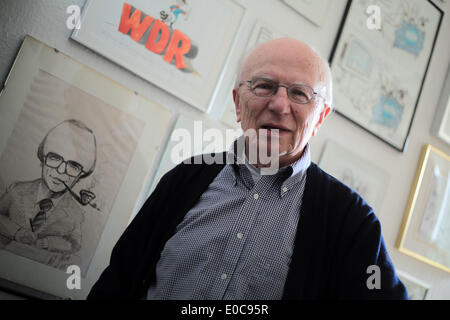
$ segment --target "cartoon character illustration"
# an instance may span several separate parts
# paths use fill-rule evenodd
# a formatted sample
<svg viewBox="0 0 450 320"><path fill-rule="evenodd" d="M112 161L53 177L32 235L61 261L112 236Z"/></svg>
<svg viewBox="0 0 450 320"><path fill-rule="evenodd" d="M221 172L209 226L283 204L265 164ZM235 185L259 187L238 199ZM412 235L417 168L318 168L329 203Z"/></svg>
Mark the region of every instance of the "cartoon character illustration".
<svg viewBox="0 0 450 320"><path fill-rule="evenodd" d="M399 29L398 28L395 34L396 36L394 46L399 48L416 56L418 56L422 50L424 45L425 36L425 32L420 30L416 24L407 23L403 20L402 25Z"/></svg>
<svg viewBox="0 0 450 320"><path fill-rule="evenodd" d="M173 28L174 23L176 23L180 14L184 15L186 20L187 19L190 12L190 8L188 12L188 4L186 0L177 0L176 4L172 5L169 7L170 11L160 11L160 17L163 22L171 28Z"/></svg>
<svg viewBox="0 0 450 320"><path fill-rule="evenodd" d="M160 11L160 17L161 21L163 21L166 25L171 26L173 22L173 15L171 15L165 11Z"/></svg>
<svg viewBox="0 0 450 320"><path fill-rule="evenodd" d="M418 8L408 2L404 2L402 7L402 11L403 15L401 23L396 27L395 36L394 47L396 47L412 54L417 57L423 50L426 33L425 31L426 25L430 20L420 15Z"/></svg>
<svg viewBox="0 0 450 320"><path fill-rule="evenodd" d="M396 130L400 124L404 110L406 91L403 89L395 88L392 83L390 87L383 85L381 87L382 93L377 104L373 108L372 117L372 121L379 124L391 129Z"/></svg>

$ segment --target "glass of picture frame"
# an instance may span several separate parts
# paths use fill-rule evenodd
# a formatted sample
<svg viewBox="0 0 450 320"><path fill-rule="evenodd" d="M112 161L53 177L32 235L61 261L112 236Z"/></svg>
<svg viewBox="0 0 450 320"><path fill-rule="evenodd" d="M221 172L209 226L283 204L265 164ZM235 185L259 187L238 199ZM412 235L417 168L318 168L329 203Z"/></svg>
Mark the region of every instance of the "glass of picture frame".
<svg viewBox="0 0 450 320"><path fill-rule="evenodd" d="M445 271L450 272L450 233L447 231L450 230L450 156L427 143L423 148L419 164L405 213L396 246L400 251L426 263Z"/></svg>
<svg viewBox="0 0 450 320"><path fill-rule="evenodd" d="M22 45L0 95L0 214L0 278L18 284L17 288L30 288L26 294L34 296L33 292L49 295L66 299L84 299L107 265L113 247L126 227L140 197L144 194L143 186L150 172L171 118L171 112L133 91L113 81L58 51L27 35ZM51 200L50 210L43 223L38 224L36 218L43 207L34 204L45 196L44 200ZM26 241L13 230L20 230L34 235L36 241ZM71 282L69 276L78 277L79 281ZM57 169L53 162L59 159ZM77 167L83 176L77 176Z"/></svg>
<svg viewBox="0 0 450 320"><path fill-rule="evenodd" d="M333 77L333 92L335 108L338 113L399 151L403 152L407 145L407 140L419 100L443 17L443 11L430 0L407 0L389 1L375 0L369 4L364 0L349 0L343 20L330 56L330 60Z"/></svg>
<svg viewBox="0 0 450 320"><path fill-rule="evenodd" d="M148 0L88 0L83 9L80 28L73 31L72 38L146 80L202 111L206 111L218 83L245 11L244 7L232 0L184 1Z"/></svg>

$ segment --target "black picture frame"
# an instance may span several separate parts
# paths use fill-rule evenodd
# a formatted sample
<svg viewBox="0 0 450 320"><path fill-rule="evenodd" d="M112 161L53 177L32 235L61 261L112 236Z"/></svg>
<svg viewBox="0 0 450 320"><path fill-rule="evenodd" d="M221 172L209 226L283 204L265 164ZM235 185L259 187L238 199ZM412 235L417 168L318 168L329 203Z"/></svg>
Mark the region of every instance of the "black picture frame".
<svg viewBox="0 0 450 320"><path fill-rule="evenodd" d="M432 56L442 23L444 12L430 0L425 1L427 6L437 11L437 20L433 21L436 27L431 40L427 40L429 45L423 72L416 84L417 88L412 95L414 97L409 105L404 105L398 104L393 106L400 106L402 111L409 111L409 116L404 120L398 120L398 114L403 115L403 113L398 112L395 114L394 121L386 121L386 125L397 125L402 121L406 123L401 123L402 129L402 133L395 137L398 141L394 143L390 133L389 137L385 132L375 129L376 126L371 124L369 126L350 112L342 110L342 106L339 106L339 95L342 97L350 97L352 94L343 95L340 91L340 82L336 75L339 64L348 53L348 47L343 47L351 36L360 32L364 31L362 27L352 29L357 19L363 20L361 14L357 15L354 13L356 5L361 4L364 0L348 0L341 23L330 54L329 61L333 74L334 96L338 98L335 110L339 115L345 118L389 145L400 152L404 152L406 149L411 128L420 98ZM374 53L383 49L378 47L369 45L365 41L366 47L363 49L369 53ZM363 108L369 109L368 105L362 105L354 104L361 109L354 108L360 113ZM390 76L390 72L379 72L379 76ZM377 105L373 105L373 109L381 105L383 109L387 106L380 103ZM364 11L365 19L369 18L368 13ZM340 73L345 80L345 70ZM405 91L398 90L401 97ZM389 98L388 102L393 102L397 100ZM381 10L381 21L383 21L383 11ZM371 63L375 65L377 61L375 60ZM412 50L405 47L401 49ZM381 24L381 30L383 30L383 24ZM398 45L397 41L393 46ZM383 117L385 110L382 110ZM422 40L422 45L426 40ZM409 5L413 2L408 1ZM357 35L354 39L358 40ZM374 33L379 30L373 30ZM348 106L348 103L342 104ZM388 112L387 115L392 116ZM392 12L390 17L392 19ZM349 73L351 78L351 71Z"/></svg>

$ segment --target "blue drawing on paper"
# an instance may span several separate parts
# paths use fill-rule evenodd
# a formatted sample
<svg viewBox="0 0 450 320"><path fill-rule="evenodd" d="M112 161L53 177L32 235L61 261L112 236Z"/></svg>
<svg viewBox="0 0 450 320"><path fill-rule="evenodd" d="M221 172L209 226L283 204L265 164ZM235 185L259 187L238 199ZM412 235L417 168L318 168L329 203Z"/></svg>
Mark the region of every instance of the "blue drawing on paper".
<svg viewBox="0 0 450 320"><path fill-rule="evenodd" d="M419 55L423 48L424 40L425 36L425 32L420 30L417 25L408 23L403 20L401 27L396 31L395 36L395 41L394 46L404 50L416 56Z"/></svg>
<svg viewBox="0 0 450 320"><path fill-rule="evenodd" d="M169 7L171 8L170 9L173 13L173 14L175 17L174 24L177 21L179 14L186 14L186 11L182 10L179 5L173 5Z"/></svg>
<svg viewBox="0 0 450 320"><path fill-rule="evenodd" d="M402 115L404 108L395 98L386 96L387 95L382 95L378 103L374 107L372 113L372 117L373 115L372 121L374 122L393 129L397 128L401 120Z"/></svg>
<svg viewBox="0 0 450 320"><path fill-rule="evenodd" d="M372 66L372 58L368 51L361 45L357 41L353 41L350 46L348 55L346 59L346 66L350 69L364 76L369 77Z"/></svg>

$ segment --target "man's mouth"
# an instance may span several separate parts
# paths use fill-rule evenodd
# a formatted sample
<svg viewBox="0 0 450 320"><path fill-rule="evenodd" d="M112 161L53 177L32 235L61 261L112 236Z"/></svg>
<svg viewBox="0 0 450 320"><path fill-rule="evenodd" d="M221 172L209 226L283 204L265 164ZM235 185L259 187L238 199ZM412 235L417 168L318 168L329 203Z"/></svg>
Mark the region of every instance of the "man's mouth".
<svg viewBox="0 0 450 320"><path fill-rule="evenodd" d="M261 125L261 129L266 129L268 134L272 134L276 132L276 131L273 130L278 130L278 133L281 135L290 132L290 130L284 126L283 125L273 124L266 124L262 126Z"/></svg>
<svg viewBox="0 0 450 320"><path fill-rule="evenodd" d="M52 182L57 185L64 183L65 182L60 179L56 177L50 176L52 178Z"/></svg>

